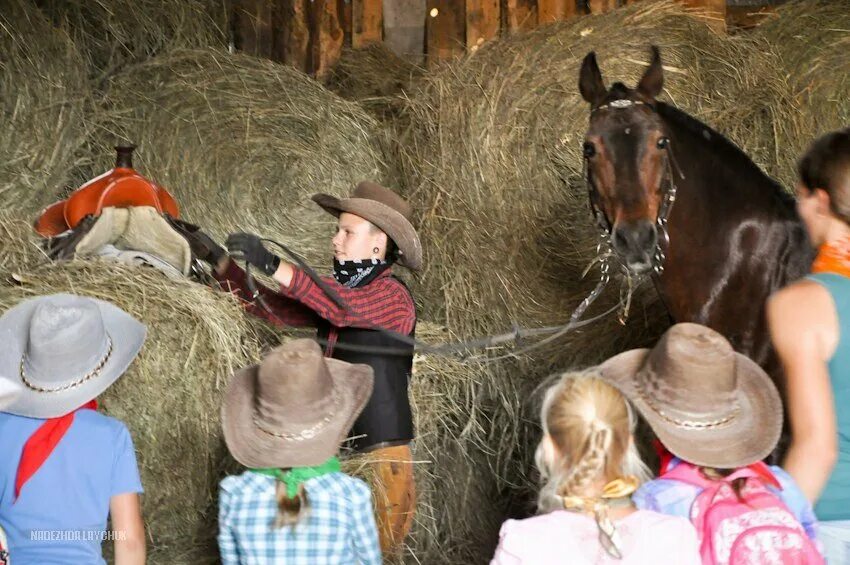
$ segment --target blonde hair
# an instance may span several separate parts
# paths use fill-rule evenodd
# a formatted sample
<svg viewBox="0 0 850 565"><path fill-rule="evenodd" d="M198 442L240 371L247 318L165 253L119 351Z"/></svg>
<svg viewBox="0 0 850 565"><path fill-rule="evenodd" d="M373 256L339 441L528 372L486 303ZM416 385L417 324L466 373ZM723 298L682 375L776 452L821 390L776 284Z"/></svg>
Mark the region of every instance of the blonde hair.
<svg viewBox="0 0 850 565"><path fill-rule="evenodd" d="M543 481L538 500L538 508L541 513L563 508L563 496L585 496L596 494L587 492L593 483L601 479L608 481L633 474L640 482L650 479L649 469L641 460L632 437L636 422L632 408L618 390L599 378L593 370L577 373L565 373L546 391L541 411L541 420L544 436L537 448L535 460ZM555 450L547 449L545 445L547 436Z"/></svg>
<svg viewBox="0 0 850 565"><path fill-rule="evenodd" d="M287 485L283 482L277 481L275 485L275 491L278 508L276 514L274 525L275 530L288 526L294 526L306 517L309 512L309 501L303 485L299 485L297 493L294 497L289 497L287 493Z"/></svg>

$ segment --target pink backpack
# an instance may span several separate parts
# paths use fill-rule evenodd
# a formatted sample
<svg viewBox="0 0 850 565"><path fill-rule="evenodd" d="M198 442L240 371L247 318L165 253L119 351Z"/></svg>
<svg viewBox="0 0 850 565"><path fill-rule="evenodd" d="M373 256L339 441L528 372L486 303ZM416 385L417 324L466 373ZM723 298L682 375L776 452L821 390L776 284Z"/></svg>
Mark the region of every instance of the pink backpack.
<svg viewBox="0 0 850 565"><path fill-rule="evenodd" d="M692 505L690 518L697 531L703 565L802 565L823 564L824 560L799 522L779 497L766 487L766 476L749 467L745 467L720 480L708 480L696 466L682 462L660 477L695 485L703 489ZM746 479L741 491L741 500L735 493L731 483L740 477Z"/></svg>

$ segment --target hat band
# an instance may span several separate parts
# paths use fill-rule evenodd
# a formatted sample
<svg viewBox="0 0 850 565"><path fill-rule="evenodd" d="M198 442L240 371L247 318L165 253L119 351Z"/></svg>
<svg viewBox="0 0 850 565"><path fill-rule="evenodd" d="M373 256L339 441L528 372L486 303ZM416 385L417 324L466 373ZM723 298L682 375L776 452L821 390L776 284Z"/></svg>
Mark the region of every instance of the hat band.
<svg viewBox="0 0 850 565"><path fill-rule="evenodd" d="M335 387L332 394L333 398L333 405L331 409L324 418L312 426L295 433L278 432L265 427L259 418L255 410L253 421L257 428L264 433L285 441L293 441L298 442L312 439L322 431L332 420L339 402L339 394Z"/></svg>
<svg viewBox="0 0 850 565"><path fill-rule="evenodd" d="M24 385L28 388L36 392L43 393L51 393L62 392L79 386L99 375L104 366L111 356L113 349L113 342L111 337L107 332L107 351L94 368L85 375L67 384L52 388L44 387L34 384L27 378L25 367L28 357L26 353L22 356L20 364L20 377Z"/></svg>
<svg viewBox="0 0 850 565"><path fill-rule="evenodd" d="M740 410L740 405L736 400L731 412L724 416L713 420L704 421L702 420L686 420L677 418L668 414L651 399L645 392L640 382L637 382L635 387L639 395L645 404L649 406L657 415L667 422L679 428L690 430L702 430L723 428L731 424L739 414Z"/></svg>

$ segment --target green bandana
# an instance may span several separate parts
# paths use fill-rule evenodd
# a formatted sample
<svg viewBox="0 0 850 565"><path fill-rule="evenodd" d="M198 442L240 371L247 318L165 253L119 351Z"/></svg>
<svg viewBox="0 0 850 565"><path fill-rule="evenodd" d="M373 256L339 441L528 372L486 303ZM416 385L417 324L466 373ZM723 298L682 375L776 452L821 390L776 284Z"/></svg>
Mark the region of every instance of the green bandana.
<svg viewBox="0 0 850 565"><path fill-rule="evenodd" d="M336 472L341 470L340 462L335 455L323 463L317 466L307 467L294 467L287 471L277 468L250 468L252 472L273 477L286 484L287 490L287 495L291 498L296 496L300 485L309 479Z"/></svg>

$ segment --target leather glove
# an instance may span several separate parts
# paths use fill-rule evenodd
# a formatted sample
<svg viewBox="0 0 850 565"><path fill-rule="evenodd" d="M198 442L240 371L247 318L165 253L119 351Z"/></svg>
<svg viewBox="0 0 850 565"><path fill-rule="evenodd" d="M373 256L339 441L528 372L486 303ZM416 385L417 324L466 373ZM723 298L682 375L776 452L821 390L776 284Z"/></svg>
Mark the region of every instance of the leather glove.
<svg viewBox="0 0 850 565"><path fill-rule="evenodd" d="M226 254L226 250L219 245L208 235L197 226L175 218L168 217L169 221L172 225L186 240L189 243L192 254L198 259L206 262L213 266L217 265L222 257Z"/></svg>
<svg viewBox="0 0 850 565"><path fill-rule="evenodd" d="M281 259L269 251L264 247L259 237L253 234L239 232L228 235L226 245L230 253L235 257L244 259L248 263L254 266L267 275L272 276L276 271L280 264Z"/></svg>

